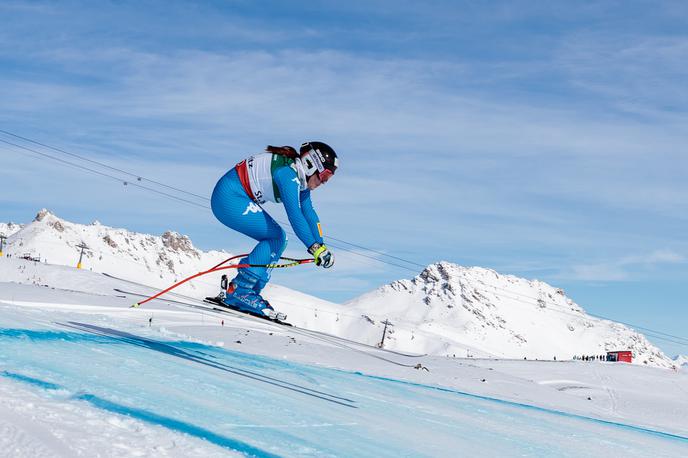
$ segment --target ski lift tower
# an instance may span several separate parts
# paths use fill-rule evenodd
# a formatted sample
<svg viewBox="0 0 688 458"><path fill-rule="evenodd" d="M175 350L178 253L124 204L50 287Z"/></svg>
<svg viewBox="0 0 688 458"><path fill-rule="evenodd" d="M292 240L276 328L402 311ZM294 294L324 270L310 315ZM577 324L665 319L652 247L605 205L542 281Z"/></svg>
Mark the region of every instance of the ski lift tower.
<svg viewBox="0 0 688 458"><path fill-rule="evenodd" d="M0 257L4 256L3 255L3 250L5 241L7 238L4 233L0 233Z"/></svg>
<svg viewBox="0 0 688 458"><path fill-rule="evenodd" d="M81 269L82 267L82 262L84 251L85 250L90 250L90 249L83 241L76 247L81 249L80 256L77 266L77 269Z"/></svg>
<svg viewBox="0 0 688 458"><path fill-rule="evenodd" d="M393 324L386 319L384 322L381 322L386 326L384 326L382 338L380 343L377 344L378 348L384 348L384 342L386 334L387 328L389 326L393 326Z"/></svg>

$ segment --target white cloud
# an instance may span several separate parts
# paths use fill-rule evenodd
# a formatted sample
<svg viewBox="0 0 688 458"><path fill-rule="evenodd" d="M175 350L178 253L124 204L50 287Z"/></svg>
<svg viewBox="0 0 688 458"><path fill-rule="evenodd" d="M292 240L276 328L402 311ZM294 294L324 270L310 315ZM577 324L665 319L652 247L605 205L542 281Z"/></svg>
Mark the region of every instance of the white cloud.
<svg viewBox="0 0 688 458"><path fill-rule="evenodd" d="M685 255L668 249L663 249L659 250L656 250L647 254L638 256L633 256L622 258L618 263L625 266L632 265L653 265L666 263L667 264L685 263L687 259Z"/></svg>
<svg viewBox="0 0 688 458"><path fill-rule="evenodd" d="M630 281L637 279L642 275L644 269L654 268L661 264L677 264L686 263L687 259L685 255L668 249L660 249L641 255L627 256L619 259L591 264L573 265L568 271L559 273L557 277L562 279L586 281L601 282Z"/></svg>
<svg viewBox="0 0 688 458"><path fill-rule="evenodd" d="M606 282L625 281L629 279L629 274L615 265L597 264L599 265L582 265L572 266L571 272L560 275L560 278L566 278L574 280L598 282Z"/></svg>

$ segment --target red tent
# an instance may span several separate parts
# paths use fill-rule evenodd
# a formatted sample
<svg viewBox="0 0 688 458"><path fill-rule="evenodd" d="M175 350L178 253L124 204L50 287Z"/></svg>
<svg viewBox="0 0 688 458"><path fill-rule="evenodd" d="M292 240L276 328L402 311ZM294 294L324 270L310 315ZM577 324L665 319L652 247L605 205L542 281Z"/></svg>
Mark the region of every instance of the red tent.
<svg viewBox="0 0 688 458"><path fill-rule="evenodd" d="M616 362L625 362L632 363L632 351L608 351L607 354L607 361Z"/></svg>

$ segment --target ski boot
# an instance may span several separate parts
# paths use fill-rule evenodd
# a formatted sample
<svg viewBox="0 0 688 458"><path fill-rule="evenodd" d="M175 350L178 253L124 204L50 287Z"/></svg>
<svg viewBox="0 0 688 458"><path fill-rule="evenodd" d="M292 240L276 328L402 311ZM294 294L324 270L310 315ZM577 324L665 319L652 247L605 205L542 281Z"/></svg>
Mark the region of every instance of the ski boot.
<svg viewBox="0 0 688 458"><path fill-rule="evenodd" d="M262 312L272 320L283 321L287 319L287 315L283 313L274 311L274 308L268 303L267 307ZM253 290L256 294L260 296L260 294L270 280L270 275L267 273L265 273L257 280Z"/></svg>
<svg viewBox="0 0 688 458"><path fill-rule="evenodd" d="M255 294L260 295L262 291L270 280L270 274L266 271L261 274L253 275L256 277L256 281L252 289L254 290ZM249 264L249 260L248 257L243 257L245 258L240 259L239 264ZM227 284L225 283L223 288L227 291Z"/></svg>
<svg viewBox="0 0 688 458"><path fill-rule="evenodd" d="M286 315L275 311L273 307L254 290L260 279L259 277L245 269L240 269L237 275L232 281L227 289L227 293L224 299L224 303L233 308L236 308L242 311L276 320L282 321L286 319Z"/></svg>

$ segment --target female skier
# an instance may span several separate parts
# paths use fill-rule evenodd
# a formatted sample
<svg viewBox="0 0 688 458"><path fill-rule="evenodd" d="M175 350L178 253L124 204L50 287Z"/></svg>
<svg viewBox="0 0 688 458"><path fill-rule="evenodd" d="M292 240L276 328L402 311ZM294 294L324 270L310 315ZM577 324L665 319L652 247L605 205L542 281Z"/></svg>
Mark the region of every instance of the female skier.
<svg viewBox="0 0 688 458"><path fill-rule="evenodd" d="M338 167L338 160L335 151L325 143L314 141L301 144L299 153L290 146L275 147L267 146L266 152L254 155L239 163L222 177L215 186L211 200L212 211L217 219L225 225L255 239L259 242L247 257L241 259L240 264L269 265L278 261L286 246L287 240L286 233L261 206L268 201L284 204L291 227L314 259L316 265L328 268L334 264L334 256L323 242L321 226L311 201L310 192L330 179ZM271 269L263 267L238 268L237 276L228 284L224 301L227 305L250 313L261 314L273 319L285 319L284 315L276 312L260 294L270 278Z"/></svg>

